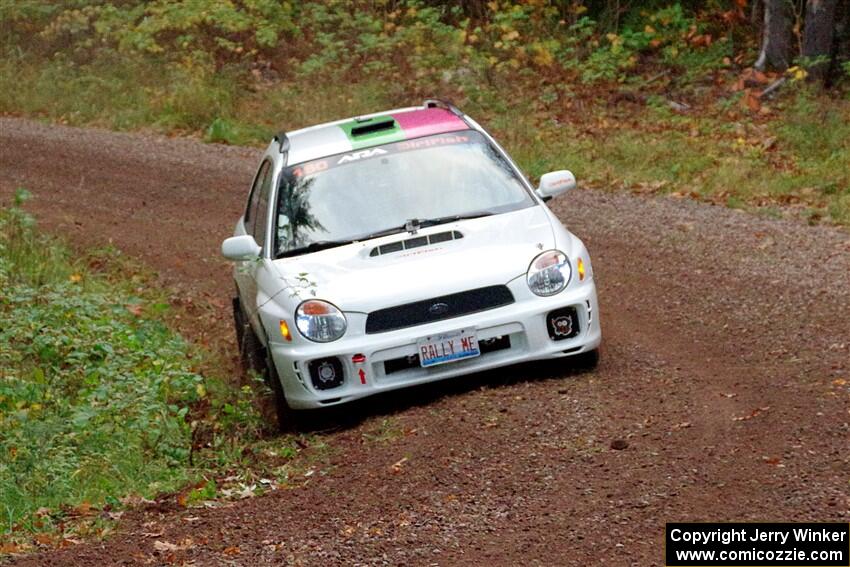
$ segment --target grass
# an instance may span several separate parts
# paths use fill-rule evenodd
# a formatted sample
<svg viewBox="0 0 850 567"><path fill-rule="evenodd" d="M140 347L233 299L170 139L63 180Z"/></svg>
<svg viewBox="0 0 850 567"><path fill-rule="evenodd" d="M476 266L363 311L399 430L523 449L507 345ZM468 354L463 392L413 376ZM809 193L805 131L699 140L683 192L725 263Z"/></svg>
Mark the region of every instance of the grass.
<svg viewBox="0 0 850 567"><path fill-rule="evenodd" d="M202 132L216 120L227 116L238 93L234 78L226 72L211 74L199 68L165 65L136 56L120 56L106 51L88 63L80 64L59 55L46 61L23 54L11 55L0 59L0 112L11 112L45 117L72 125L95 125L117 130L151 129L164 132Z"/></svg>
<svg viewBox="0 0 850 567"><path fill-rule="evenodd" d="M47 514L32 515L40 509L58 510L63 506L100 505L134 493L148 496L177 487L189 478L184 466L190 449L191 427L186 417L192 405L205 397L205 379L191 370L188 345L145 311L145 299L130 291L129 282L117 289L72 259L65 248L34 231L31 218L19 208L26 194L19 191L15 206L0 213L0 279L3 291L0 301L0 362L0 455L0 532L10 532L22 523L34 528L49 524Z"/></svg>
<svg viewBox="0 0 850 567"><path fill-rule="evenodd" d="M178 505L191 506L212 499L243 497L298 483L306 470L321 466L330 449L318 438L302 434L265 438L257 400L258 384L235 384L223 361L180 338L168 325L178 315L151 275L113 249L95 251L81 257L71 254L63 242L38 232L32 217L22 209L30 194L20 189L10 207L0 209L0 555L32 550L33 540L39 545L62 545L66 539L107 535L112 517L118 517L124 507L149 499L177 497Z"/></svg>

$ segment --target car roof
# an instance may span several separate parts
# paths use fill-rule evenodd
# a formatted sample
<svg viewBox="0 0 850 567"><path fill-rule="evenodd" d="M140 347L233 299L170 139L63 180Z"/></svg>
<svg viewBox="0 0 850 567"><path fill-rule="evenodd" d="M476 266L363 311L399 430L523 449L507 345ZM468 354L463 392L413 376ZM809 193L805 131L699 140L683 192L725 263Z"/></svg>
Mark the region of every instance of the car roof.
<svg viewBox="0 0 850 567"><path fill-rule="evenodd" d="M279 151L287 153L286 164L290 165L309 161L331 155L349 152L378 145L436 134L465 130L473 128L462 113L448 102L428 100L421 106L403 108L340 120L279 134L275 138L274 143L280 144Z"/></svg>

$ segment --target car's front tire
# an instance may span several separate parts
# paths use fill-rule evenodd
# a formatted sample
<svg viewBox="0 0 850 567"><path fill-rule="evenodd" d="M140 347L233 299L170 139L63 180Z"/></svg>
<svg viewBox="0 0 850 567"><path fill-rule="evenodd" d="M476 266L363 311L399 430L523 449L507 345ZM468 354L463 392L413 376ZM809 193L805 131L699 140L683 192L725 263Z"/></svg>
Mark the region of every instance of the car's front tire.
<svg viewBox="0 0 850 567"><path fill-rule="evenodd" d="M296 427L293 411L287 403L283 389L273 361L266 348L259 339L242 311L238 298L234 298L233 306L237 340L239 345L240 359L244 374L250 379L252 373L259 374L272 393L271 400L274 416L266 415L269 421L276 421L277 429L283 433ZM263 410L267 409L267 405L263 399ZM271 414L271 411L263 411L264 414Z"/></svg>
<svg viewBox="0 0 850 567"><path fill-rule="evenodd" d="M265 381L267 385L272 391L272 400L274 407L278 430L281 432L287 432L295 429L297 425L295 410L291 409L286 400L280 379L275 367L273 360L267 354L265 362L266 369L263 375Z"/></svg>

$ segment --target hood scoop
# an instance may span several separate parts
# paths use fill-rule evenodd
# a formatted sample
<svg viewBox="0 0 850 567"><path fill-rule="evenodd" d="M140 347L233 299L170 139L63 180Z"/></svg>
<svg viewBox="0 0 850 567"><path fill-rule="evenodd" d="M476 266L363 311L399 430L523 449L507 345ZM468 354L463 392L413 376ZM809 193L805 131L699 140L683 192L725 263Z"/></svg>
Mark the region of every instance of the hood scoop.
<svg viewBox="0 0 850 567"><path fill-rule="evenodd" d="M429 245L463 238L463 234L458 231L447 231L433 234L415 237L382 245L372 249L369 255L371 257L384 255Z"/></svg>

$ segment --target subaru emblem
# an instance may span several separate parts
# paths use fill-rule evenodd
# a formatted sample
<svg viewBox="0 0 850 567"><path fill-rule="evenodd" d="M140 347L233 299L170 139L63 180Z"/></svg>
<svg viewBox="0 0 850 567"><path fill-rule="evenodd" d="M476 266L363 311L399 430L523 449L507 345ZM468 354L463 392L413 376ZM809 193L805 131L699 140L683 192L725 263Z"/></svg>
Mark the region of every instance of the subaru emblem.
<svg viewBox="0 0 850 567"><path fill-rule="evenodd" d="M430 306L428 311L430 315L437 316L447 313L449 309L449 305L445 303L439 302L440 303L435 303Z"/></svg>

